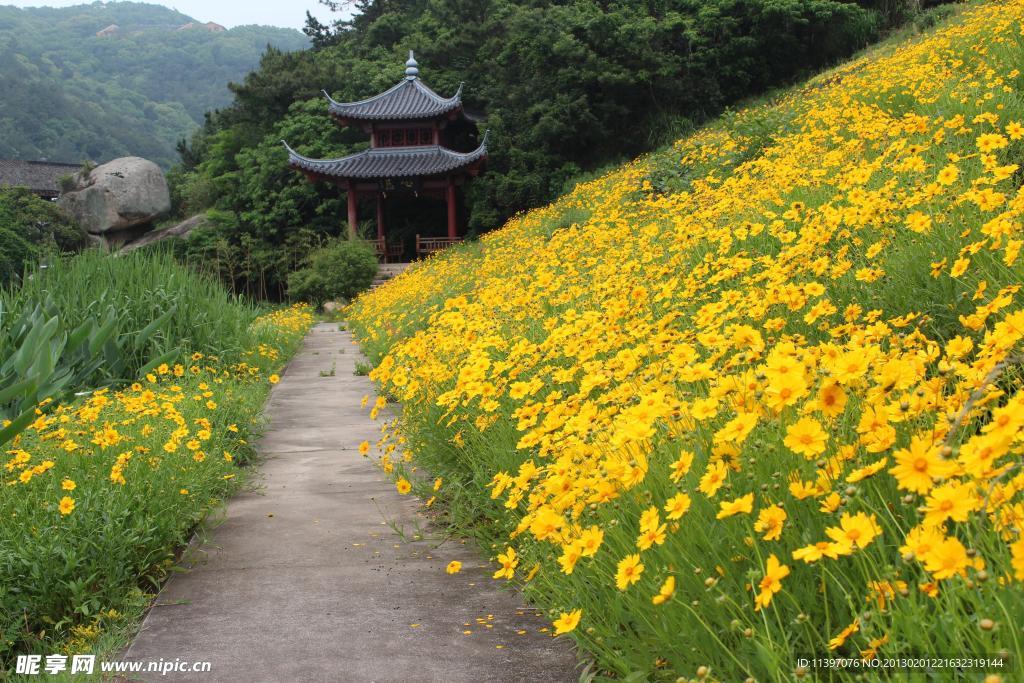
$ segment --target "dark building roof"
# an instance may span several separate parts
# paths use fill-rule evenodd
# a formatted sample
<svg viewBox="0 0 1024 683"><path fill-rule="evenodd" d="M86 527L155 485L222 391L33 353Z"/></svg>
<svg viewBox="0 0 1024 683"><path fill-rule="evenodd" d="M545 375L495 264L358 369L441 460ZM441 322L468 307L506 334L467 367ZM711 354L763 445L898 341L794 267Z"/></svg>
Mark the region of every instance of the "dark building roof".
<svg viewBox="0 0 1024 683"><path fill-rule="evenodd" d="M284 142L289 152L289 163L295 169L318 175L342 179L370 179L426 176L447 173L466 167L486 157L487 133L476 150L466 153L456 152L440 146L372 148L346 157L330 160L317 160L300 155Z"/></svg>
<svg viewBox="0 0 1024 683"><path fill-rule="evenodd" d="M81 164L71 164L42 161L10 160L0 159L0 187L7 186L24 186L40 196L49 197L57 197L61 192L60 179L65 176L73 174L81 169Z"/></svg>
<svg viewBox="0 0 1024 683"><path fill-rule="evenodd" d="M428 119L444 115L461 108L461 86L452 98L442 98L417 78L413 80L405 79L383 93L365 100L349 103L340 103L334 100L325 92L329 103L329 112L337 118L356 120L391 120Z"/></svg>
<svg viewBox="0 0 1024 683"><path fill-rule="evenodd" d="M406 77L390 89L376 96L356 102L342 103L333 100L325 90L324 94L329 102L329 112L337 118L353 120L399 120L435 118L460 109L462 105L462 84L452 98L443 98L422 82L419 76L418 66L411 51L409 59L406 64Z"/></svg>

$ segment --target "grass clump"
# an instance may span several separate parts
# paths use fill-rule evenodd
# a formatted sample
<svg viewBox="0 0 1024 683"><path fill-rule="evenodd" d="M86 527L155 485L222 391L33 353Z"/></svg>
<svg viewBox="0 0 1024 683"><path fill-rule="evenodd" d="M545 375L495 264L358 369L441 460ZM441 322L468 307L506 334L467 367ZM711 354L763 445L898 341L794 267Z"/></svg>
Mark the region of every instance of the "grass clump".
<svg viewBox="0 0 1024 683"><path fill-rule="evenodd" d="M445 504L454 524L480 538L496 564L496 578L516 581L549 612L554 626L595 656L598 674L668 681L697 674L723 680L799 678L798 658L845 656L857 659L959 655L1019 661L1024 657L1024 536L1024 393L1021 388L1024 314L1020 301L1024 203L1019 165L1024 148L1022 1L977 4L931 33L877 50L594 181L585 183L554 205L517 218L474 248L433 259L358 300L348 309L349 325L375 363L370 376L403 404L402 416L381 440L382 466ZM409 472L414 466L441 478L437 494ZM882 667L870 676L902 679L906 671ZM398 438L413 464L388 455ZM1008 669L994 664L971 671L1008 676Z"/></svg>

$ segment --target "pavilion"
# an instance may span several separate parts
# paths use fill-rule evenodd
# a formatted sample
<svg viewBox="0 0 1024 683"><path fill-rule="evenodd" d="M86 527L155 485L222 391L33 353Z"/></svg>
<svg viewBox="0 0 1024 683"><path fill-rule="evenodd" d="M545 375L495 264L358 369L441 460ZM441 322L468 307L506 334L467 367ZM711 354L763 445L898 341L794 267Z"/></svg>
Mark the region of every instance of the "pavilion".
<svg viewBox="0 0 1024 683"><path fill-rule="evenodd" d="M370 135L370 147L364 151L337 159L312 159L299 154L285 142L291 167L303 173L311 183L320 180L335 184L347 192L348 230L351 238L357 235L358 203L360 196L374 196L376 200L377 234L376 249L382 260L401 259L404 249L402 244L388 244L384 222L384 202L389 193L405 193L443 198L447 205L447 237L417 237L417 256L442 249L460 240L457 209L457 188L464 186L482 171L487 157L487 133L475 151L457 152L445 146L447 127L458 119L473 122L462 107L462 84L451 98L441 97L420 80L418 65L411 50L403 80L383 93L361 101L345 103L335 101L325 92L329 113L340 126L359 126Z"/></svg>

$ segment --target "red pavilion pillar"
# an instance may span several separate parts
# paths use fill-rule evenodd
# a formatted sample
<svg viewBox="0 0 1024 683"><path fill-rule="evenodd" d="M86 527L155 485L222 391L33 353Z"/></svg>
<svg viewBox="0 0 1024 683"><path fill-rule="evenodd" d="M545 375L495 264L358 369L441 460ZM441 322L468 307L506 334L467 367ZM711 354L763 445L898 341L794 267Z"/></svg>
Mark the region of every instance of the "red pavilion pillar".
<svg viewBox="0 0 1024 683"><path fill-rule="evenodd" d="M348 229L350 239L355 239L357 235L357 209L358 195L353 183L350 183L347 192L348 214Z"/></svg>
<svg viewBox="0 0 1024 683"><path fill-rule="evenodd" d="M448 225L448 237L453 239L458 237L457 229L456 198L456 189L453 181L450 178L446 189L447 199Z"/></svg>
<svg viewBox="0 0 1024 683"><path fill-rule="evenodd" d="M384 221L384 201L382 193L378 192L376 200L377 232L377 238L382 240L385 236Z"/></svg>

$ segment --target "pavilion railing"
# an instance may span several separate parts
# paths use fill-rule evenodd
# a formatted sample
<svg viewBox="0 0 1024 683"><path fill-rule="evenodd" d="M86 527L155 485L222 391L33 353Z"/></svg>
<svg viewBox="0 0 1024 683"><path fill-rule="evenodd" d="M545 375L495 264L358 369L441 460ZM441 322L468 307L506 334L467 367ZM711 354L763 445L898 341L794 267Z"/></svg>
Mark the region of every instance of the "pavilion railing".
<svg viewBox="0 0 1024 683"><path fill-rule="evenodd" d="M396 262L400 262L404 255L404 245L401 241L393 243L388 243L384 237L371 240L370 241L374 246L378 260L384 263Z"/></svg>
<svg viewBox="0 0 1024 683"><path fill-rule="evenodd" d="M453 238L449 237L423 237L416 235L416 250L417 256L425 256L435 252L443 250L453 245L461 242L463 238L457 237Z"/></svg>

